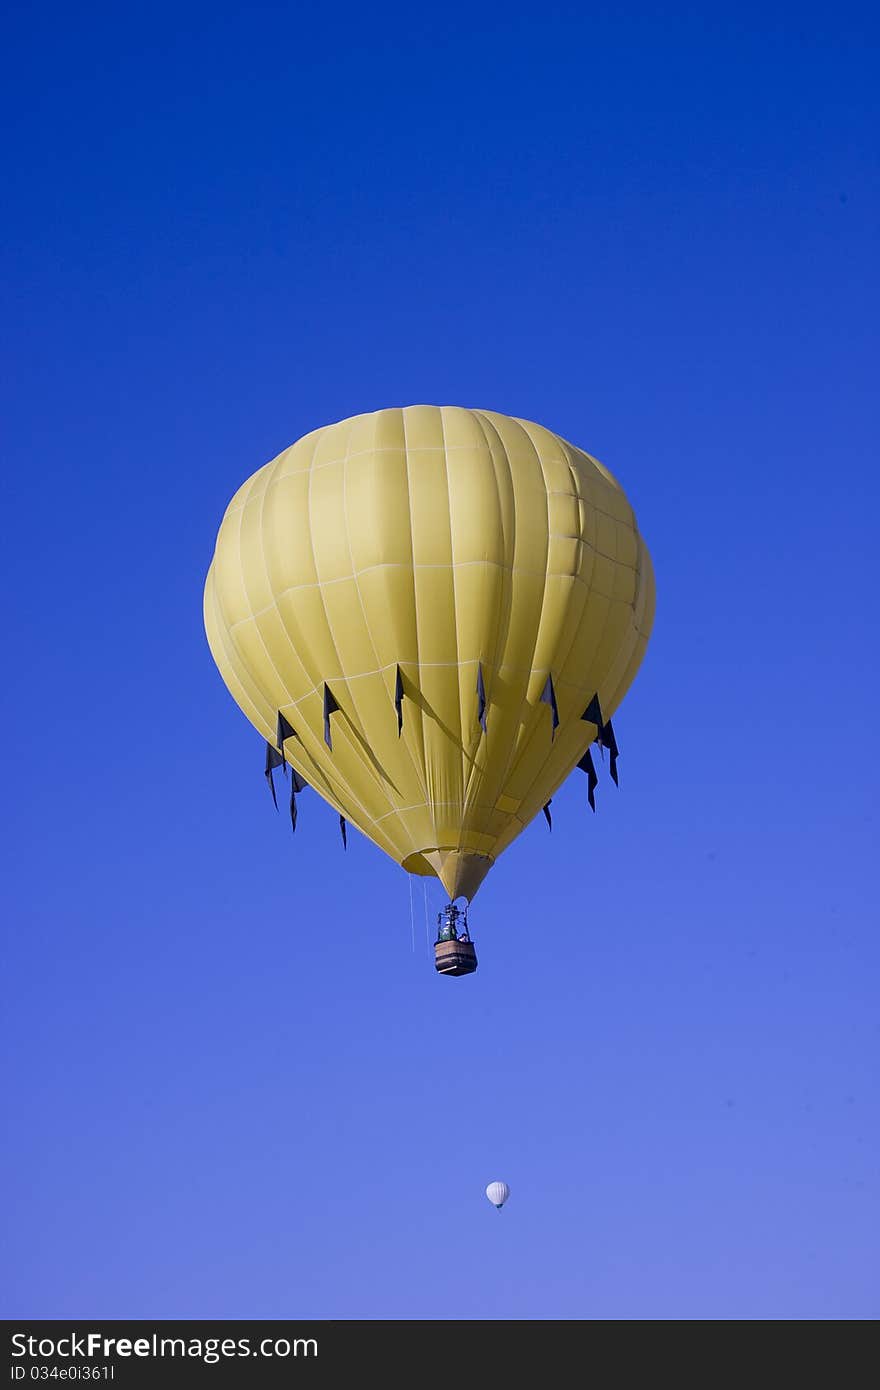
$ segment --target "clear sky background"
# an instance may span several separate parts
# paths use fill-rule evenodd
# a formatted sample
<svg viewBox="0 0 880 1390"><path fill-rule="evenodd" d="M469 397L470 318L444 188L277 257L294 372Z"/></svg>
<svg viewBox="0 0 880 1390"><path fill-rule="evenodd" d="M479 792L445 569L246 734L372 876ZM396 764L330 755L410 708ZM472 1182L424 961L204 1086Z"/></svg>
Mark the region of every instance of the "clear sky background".
<svg viewBox="0 0 880 1390"><path fill-rule="evenodd" d="M168 5L12 6L2 40L4 305L3 772L8 1130L1 1176L9 1235L1 1312L7 1317L866 1318L879 1314L878 1283L877 609L878 21L874 5ZM579 773L555 798L552 836L540 817L492 871L471 912L481 969L462 981L434 976L418 882L413 950L407 877L354 831L343 854L334 812L307 792L295 840L266 793L262 745L219 681L202 632L201 589L225 503L245 477L307 430L364 410L420 402L472 405L536 419L600 457L627 488L656 564L659 612L646 662L617 719L621 790L602 779L594 818ZM498 1177L513 1191L500 1216L482 1193Z"/></svg>

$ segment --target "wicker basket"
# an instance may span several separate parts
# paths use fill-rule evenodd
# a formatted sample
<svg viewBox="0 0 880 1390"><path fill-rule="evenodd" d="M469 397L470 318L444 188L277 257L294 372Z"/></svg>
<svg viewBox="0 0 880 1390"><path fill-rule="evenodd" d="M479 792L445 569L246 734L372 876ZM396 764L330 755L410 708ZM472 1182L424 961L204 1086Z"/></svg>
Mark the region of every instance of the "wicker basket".
<svg viewBox="0 0 880 1390"><path fill-rule="evenodd" d="M475 972L477 966L475 947L469 939L453 939L435 942L435 967L438 973L457 976Z"/></svg>

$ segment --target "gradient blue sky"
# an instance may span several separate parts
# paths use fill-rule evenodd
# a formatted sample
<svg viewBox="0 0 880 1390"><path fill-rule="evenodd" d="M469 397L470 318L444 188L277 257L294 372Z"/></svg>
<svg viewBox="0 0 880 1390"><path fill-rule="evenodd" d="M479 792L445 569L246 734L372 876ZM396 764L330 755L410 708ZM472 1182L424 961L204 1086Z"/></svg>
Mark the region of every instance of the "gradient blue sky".
<svg viewBox="0 0 880 1390"><path fill-rule="evenodd" d="M878 1315L877 582L877 9L869 5L411 7L159 4L12 7L3 42L4 167L4 828L9 1129L2 1175L9 1238L2 1312L8 1317L863 1318ZM655 559L659 613L645 667L620 712L621 791L603 781L594 818L578 777L554 799L554 834L536 822L494 870L473 907L480 972L460 982L434 976L420 916L412 950L407 878L355 832L343 857L334 813L307 793L295 842L266 795L260 743L215 674L201 628L201 588L224 505L243 478L308 429L368 409L416 402L462 403L536 418L597 455L624 481ZM482 1195L494 1177L513 1189L500 1217Z"/></svg>

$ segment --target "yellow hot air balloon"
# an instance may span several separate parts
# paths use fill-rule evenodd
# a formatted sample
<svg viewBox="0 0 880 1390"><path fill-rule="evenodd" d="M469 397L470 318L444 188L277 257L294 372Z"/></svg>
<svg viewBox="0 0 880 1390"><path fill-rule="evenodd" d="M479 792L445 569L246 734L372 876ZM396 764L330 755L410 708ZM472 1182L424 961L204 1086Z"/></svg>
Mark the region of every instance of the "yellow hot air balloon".
<svg viewBox="0 0 880 1390"><path fill-rule="evenodd" d="M650 559L621 486L598 461L542 426L493 412L452 407L414 406L360 415L309 433L255 473L235 494L223 519L205 588L204 615L210 649L227 687L250 721L273 748L282 740L285 760L345 818L411 873L439 877L451 899L473 897L490 868L583 758L589 746L607 725L640 665L654 618L654 582Z"/></svg>

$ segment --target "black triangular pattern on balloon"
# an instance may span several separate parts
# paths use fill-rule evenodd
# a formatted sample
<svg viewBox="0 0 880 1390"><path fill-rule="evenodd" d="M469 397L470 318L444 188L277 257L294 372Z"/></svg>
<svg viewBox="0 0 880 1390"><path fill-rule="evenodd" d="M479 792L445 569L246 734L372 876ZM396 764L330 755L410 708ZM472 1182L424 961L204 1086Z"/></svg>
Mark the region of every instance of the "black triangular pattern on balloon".
<svg viewBox="0 0 880 1390"><path fill-rule="evenodd" d="M323 706L324 728L324 741L332 753L332 741L330 723L330 716L335 712L339 711L340 707L338 703L330 690L329 686L325 681L324 686Z"/></svg>
<svg viewBox="0 0 880 1390"><path fill-rule="evenodd" d="M279 710L277 720L276 745L282 757L282 765L285 775L287 771L287 765L284 747L285 740L297 736L292 726L284 715Z"/></svg>
<svg viewBox="0 0 880 1390"><path fill-rule="evenodd" d="M403 708L404 688L403 677L399 663L396 670L395 691L395 707L397 715L398 727L398 736L401 736L403 724Z"/></svg>
<svg viewBox="0 0 880 1390"><path fill-rule="evenodd" d="M604 722L599 701L596 693L582 716L583 720L594 723L597 728L596 742L603 756L606 748L609 752L610 775L615 784L619 786L617 763L619 751L611 721Z"/></svg>
<svg viewBox="0 0 880 1390"><path fill-rule="evenodd" d="M347 831L346 820L344 816L340 814L339 820L341 835L344 849L347 849Z"/></svg>
<svg viewBox="0 0 880 1390"><path fill-rule="evenodd" d="M552 819L550 809L552 802L552 797L542 808L543 812L548 824L549 829L552 831Z"/></svg>
<svg viewBox="0 0 880 1390"><path fill-rule="evenodd" d="M290 813L292 829L295 833L298 818L296 798L298 794L304 790L308 785L304 778L291 765L291 780Z"/></svg>
<svg viewBox="0 0 880 1390"><path fill-rule="evenodd" d="M478 721L484 733L487 733L487 719L486 714L487 704L485 686L481 663L478 663L478 668L476 688L478 699Z"/></svg>
<svg viewBox="0 0 880 1390"><path fill-rule="evenodd" d="M275 769L282 765L283 760L281 755L275 747L267 740L266 749L265 776L269 786L273 801L277 810L278 809L277 798L274 784L273 773Z"/></svg>
<svg viewBox="0 0 880 1390"><path fill-rule="evenodd" d="M582 720L591 722L597 726L597 736L601 731L603 723L601 709L598 697L595 693L581 717Z"/></svg>
<svg viewBox="0 0 880 1390"><path fill-rule="evenodd" d="M552 714L551 736L555 736L555 732L559 725L559 718L557 702L552 677L549 673L539 701L550 706Z"/></svg>
<svg viewBox="0 0 880 1390"><path fill-rule="evenodd" d="M577 768L585 772L588 778L588 800L591 807L594 812L596 811L595 790L598 784L598 778L592 758L591 752L588 748L587 750L577 765Z"/></svg>
<svg viewBox="0 0 880 1390"><path fill-rule="evenodd" d="M611 721L610 720L602 726L600 737L600 743L603 748L607 748L609 752L609 769L611 777L615 784L619 786L617 766L617 761L619 754L619 750Z"/></svg>

